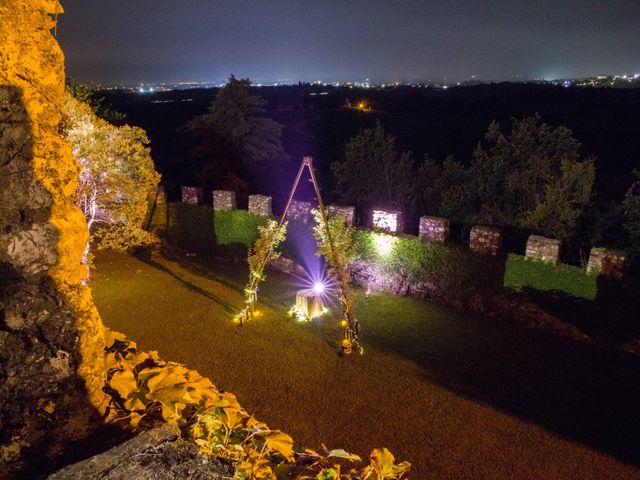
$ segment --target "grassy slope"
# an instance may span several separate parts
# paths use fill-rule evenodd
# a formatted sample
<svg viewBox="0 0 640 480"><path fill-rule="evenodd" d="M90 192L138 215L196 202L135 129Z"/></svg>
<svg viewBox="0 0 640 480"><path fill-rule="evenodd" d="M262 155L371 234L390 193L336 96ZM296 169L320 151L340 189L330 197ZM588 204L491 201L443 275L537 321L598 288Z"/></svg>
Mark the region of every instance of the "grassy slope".
<svg viewBox="0 0 640 480"><path fill-rule="evenodd" d="M242 405L272 426L287 431L302 445L315 449L321 444L344 447L364 455L375 446L387 446L401 459L410 460L415 466L411 479L433 478L640 478L640 470L629 466L619 458L639 464L637 446L639 418L638 365L634 359L590 351L585 346L459 314L412 299L378 295L359 300L359 315L364 329L365 355L341 359L335 354L339 332L331 321L301 326L288 320L282 311L292 303L295 289L289 277L272 272L262 290L263 316L241 328L231 325L230 316L241 303L246 271L241 265L215 264L204 267L157 258L151 264L125 256L99 256L92 290L105 323L135 339L143 349L158 349L164 358L183 362L211 378L218 387L237 393Z"/></svg>

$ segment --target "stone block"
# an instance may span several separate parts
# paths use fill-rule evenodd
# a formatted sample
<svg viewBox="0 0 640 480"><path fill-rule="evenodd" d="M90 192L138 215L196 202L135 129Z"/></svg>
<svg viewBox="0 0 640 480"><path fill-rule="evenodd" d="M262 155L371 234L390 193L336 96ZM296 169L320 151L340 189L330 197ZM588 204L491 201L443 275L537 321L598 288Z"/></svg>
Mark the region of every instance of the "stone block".
<svg viewBox="0 0 640 480"><path fill-rule="evenodd" d="M312 206L310 202L303 201L293 200L290 205L287 214L286 218L289 220L300 221L305 224L309 222L311 215Z"/></svg>
<svg viewBox="0 0 640 480"><path fill-rule="evenodd" d="M560 258L561 240L553 239L537 235L530 235L527 242L525 257L540 260L554 265L558 265Z"/></svg>
<svg viewBox="0 0 640 480"><path fill-rule="evenodd" d="M469 249L474 252L486 255L497 255L502 245L502 232L496 228L484 226L473 226L470 233Z"/></svg>
<svg viewBox="0 0 640 480"><path fill-rule="evenodd" d="M420 218L419 229L419 238L423 241L430 241L445 242L449 239L450 231L450 224L448 219L439 217L423 216Z"/></svg>
<svg viewBox="0 0 640 480"><path fill-rule="evenodd" d="M348 224L353 225L355 217L355 207L351 206L328 205L328 209L329 215L341 215L345 217Z"/></svg>
<svg viewBox="0 0 640 480"><path fill-rule="evenodd" d="M203 196L203 191L201 187L182 186L182 202L195 205L201 204Z"/></svg>
<svg viewBox="0 0 640 480"><path fill-rule="evenodd" d="M248 200L248 211L255 214L265 217L270 217L273 215L272 210L272 197L268 196L260 195L249 195Z"/></svg>
<svg viewBox="0 0 640 480"><path fill-rule="evenodd" d="M591 250L588 262L587 271L589 273L596 271L601 275L616 278L623 278L626 272L627 264L627 258L624 252L616 250L611 250L604 248L595 248L594 246Z"/></svg>
<svg viewBox="0 0 640 480"><path fill-rule="evenodd" d="M375 229L383 230L392 233L398 233L402 231L402 221L401 212L397 210L379 209L374 209L372 213L372 224Z"/></svg>
<svg viewBox="0 0 640 480"><path fill-rule="evenodd" d="M213 190L213 207L214 211L225 211L232 210L236 208L236 195L234 191L220 190Z"/></svg>

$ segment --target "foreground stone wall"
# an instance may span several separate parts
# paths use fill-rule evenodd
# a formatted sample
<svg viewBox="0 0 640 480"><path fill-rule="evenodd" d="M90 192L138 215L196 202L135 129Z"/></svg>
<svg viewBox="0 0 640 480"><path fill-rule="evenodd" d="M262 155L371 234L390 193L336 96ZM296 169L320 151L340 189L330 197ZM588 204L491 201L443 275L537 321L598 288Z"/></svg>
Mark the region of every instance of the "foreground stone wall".
<svg viewBox="0 0 640 480"><path fill-rule="evenodd" d="M81 283L87 272L81 261L88 234L84 216L73 204L79 169L72 157L70 148L59 136L64 90L64 58L50 30L55 26L54 16L63 11L57 0L2 0L0 7L0 150L0 477L22 476L30 479L30 473L62 453L69 442L83 438L100 423L97 413L104 401L104 331L88 289Z"/></svg>

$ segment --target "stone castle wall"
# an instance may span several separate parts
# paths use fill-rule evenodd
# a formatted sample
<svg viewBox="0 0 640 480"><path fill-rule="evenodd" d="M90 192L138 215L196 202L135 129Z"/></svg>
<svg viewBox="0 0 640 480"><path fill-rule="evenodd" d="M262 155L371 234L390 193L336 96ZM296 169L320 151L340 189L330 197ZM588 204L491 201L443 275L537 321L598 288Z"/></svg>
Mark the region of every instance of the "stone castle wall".
<svg viewBox="0 0 640 480"><path fill-rule="evenodd" d="M561 241L537 235L530 235L526 245L525 257L539 260L549 264L558 265L560 258Z"/></svg>
<svg viewBox="0 0 640 480"><path fill-rule="evenodd" d="M482 226L475 226L471 228L469 244L469 249L474 252L481 254L494 256L498 254L502 245L502 232L498 229L492 227Z"/></svg>
<svg viewBox="0 0 640 480"><path fill-rule="evenodd" d="M227 211L232 210L236 208L236 195L234 191L218 190L213 190L213 207L214 211Z"/></svg>
<svg viewBox="0 0 640 480"><path fill-rule="evenodd" d="M203 195L203 189L200 187L183 186L181 190L182 202L190 204L197 205L202 203Z"/></svg>
<svg viewBox="0 0 640 480"><path fill-rule="evenodd" d="M272 198L268 196L260 195L249 195L248 200L248 211L264 217L270 217L273 215L272 208Z"/></svg>
<svg viewBox="0 0 640 480"><path fill-rule="evenodd" d="M623 278L625 274L627 266L627 258L624 252L602 248L592 248L590 254L587 267L587 272L592 272L596 271L602 275L614 278Z"/></svg>
<svg viewBox="0 0 640 480"><path fill-rule="evenodd" d="M419 229L419 236L422 241L429 241L444 242L448 241L450 233L449 219L438 217L424 216L420 218Z"/></svg>

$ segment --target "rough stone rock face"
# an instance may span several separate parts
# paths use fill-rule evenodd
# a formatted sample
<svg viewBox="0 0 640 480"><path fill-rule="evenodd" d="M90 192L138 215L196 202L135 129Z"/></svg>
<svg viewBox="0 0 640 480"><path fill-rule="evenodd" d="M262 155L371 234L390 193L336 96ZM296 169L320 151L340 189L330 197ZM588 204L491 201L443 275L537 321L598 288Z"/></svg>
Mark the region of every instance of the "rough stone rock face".
<svg viewBox="0 0 640 480"><path fill-rule="evenodd" d="M248 211L255 214L265 217L270 217L273 215L272 210L272 197L261 195L249 195L248 200Z"/></svg>
<svg viewBox="0 0 640 480"><path fill-rule="evenodd" d="M218 480L229 479L234 475L230 466L213 459L207 458L200 454L196 445L181 439L169 428L164 427L148 431L115 448L63 469L49 476L49 480L114 480L119 479L171 480L178 479L203 480Z"/></svg>
<svg viewBox="0 0 640 480"><path fill-rule="evenodd" d="M214 211L225 211L232 210L236 208L236 195L234 191L220 190L213 190L213 207Z"/></svg>
<svg viewBox="0 0 640 480"><path fill-rule="evenodd" d="M98 413L104 397L103 327L88 290L81 282L87 275L81 260L88 234L85 218L72 200L76 188L79 168L72 157L70 148L59 136L64 90L64 63L62 53L51 31L55 24L54 16L63 11L57 0L3 0L0 5L0 159L0 478L29 477L63 452L67 443L83 438L100 423Z"/></svg>
<svg viewBox="0 0 640 480"><path fill-rule="evenodd" d="M330 215L341 215L345 217L348 224L353 226L355 218L355 207L351 206L328 205L328 210Z"/></svg>
<svg viewBox="0 0 640 480"><path fill-rule="evenodd" d="M627 263L626 254L621 251L593 247L591 250L587 267L587 272L590 273L597 270L601 275L616 278L623 278L625 274Z"/></svg>
<svg viewBox="0 0 640 480"><path fill-rule="evenodd" d="M309 222L311 215L312 206L310 202L303 201L293 200L290 205L286 217L288 220L299 221L305 224Z"/></svg>
<svg viewBox="0 0 640 480"><path fill-rule="evenodd" d="M474 252L486 255L497 255L502 245L502 234L500 230L492 227L480 226L473 226L470 233L469 249Z"/></svg>
<svg viewBox="0 0 640 480"><path fill-rule="evenodd" d="M450 229L449 219L444 218L427 216L423 216L420 218L419 229L419 236L420 240L425 241L445 242L449 239Z"/></svg>
<svg viewBox="0 0 640 480"><path fill-rule="evenodd" d="M202 203L203 195L203 191L201 187L182 186L181 192L181 196L182 202L195 205Z"/></svg>
<svg viewBox="0 0 640 480"><path fill-rule="evenodd" d="M527 258L531 258L555 265L558 265L560 258L561 241L537 235L530 235L526 245L526 251L525 255Z"/></svg>

